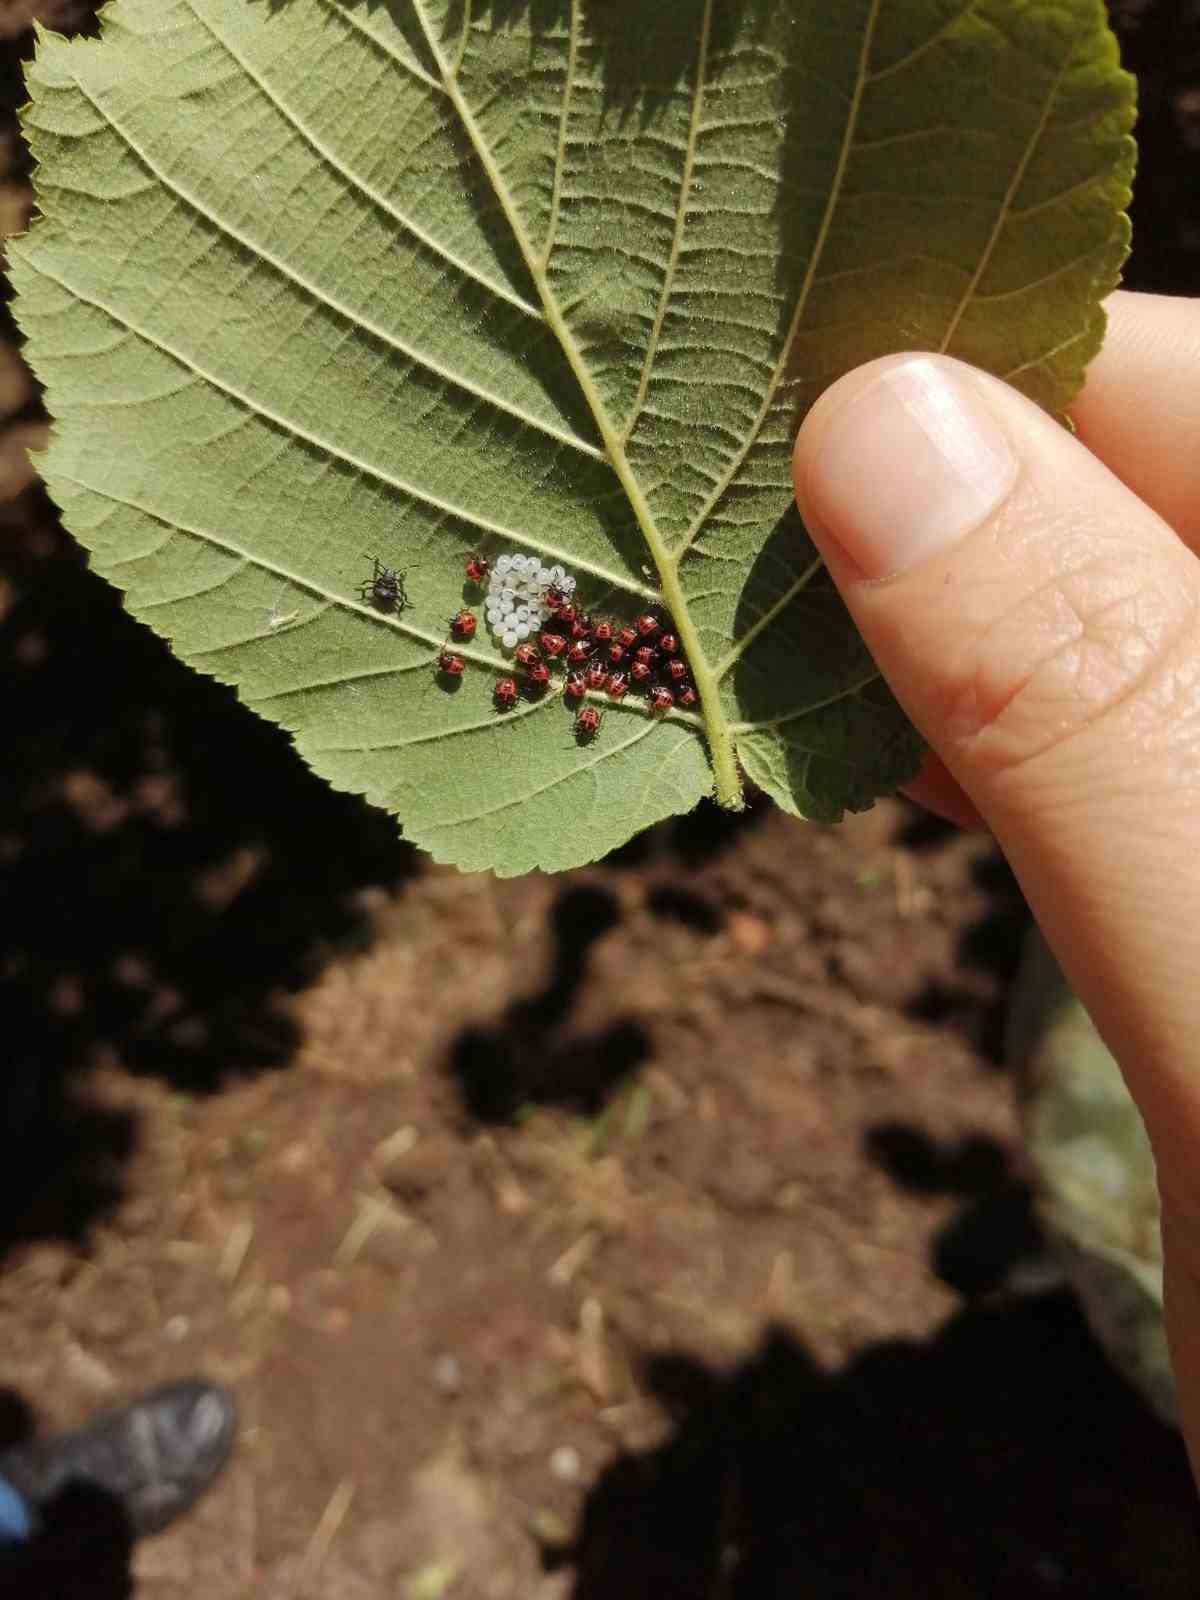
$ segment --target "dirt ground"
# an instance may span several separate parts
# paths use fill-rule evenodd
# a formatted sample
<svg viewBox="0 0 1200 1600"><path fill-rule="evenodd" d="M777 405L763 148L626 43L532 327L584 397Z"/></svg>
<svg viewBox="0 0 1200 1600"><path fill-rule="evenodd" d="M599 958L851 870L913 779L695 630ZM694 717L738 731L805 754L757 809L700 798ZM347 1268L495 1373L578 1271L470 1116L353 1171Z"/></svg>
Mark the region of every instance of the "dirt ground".
<svg viewBox="0 0 1200 1600"><path fill-rule="evenodd" d="M836 830L800 826L761 805L733 820L708 809L653 831L589 871L506 883L430 867L378 816L307 775L281 736L174 661L87 569L24 471L16 444L42 424L19 371L0 362L0 657L6 712L0 791L0 1219L0 1443L78 1419L157 1380L203 1371L235 1388L243 1421L235 1462L194 1516L132 1552L101 1515L86 1549L50 1543L32 1570L0 1572L0 1595L84 1600L861 1600L1126 1596L1173 1600L1200 1590L1197 1508L1181 1447L1103 1361L1045 1255L1030 1214L1002 1024L1026 913L995 850L892 801ZM1144 95L1136 286L1200 292L1200 7L1152 2L1115 8ZM7 104L19 99L18 33L4 69ZM20 164L0 200L20 216Z"/></svg>

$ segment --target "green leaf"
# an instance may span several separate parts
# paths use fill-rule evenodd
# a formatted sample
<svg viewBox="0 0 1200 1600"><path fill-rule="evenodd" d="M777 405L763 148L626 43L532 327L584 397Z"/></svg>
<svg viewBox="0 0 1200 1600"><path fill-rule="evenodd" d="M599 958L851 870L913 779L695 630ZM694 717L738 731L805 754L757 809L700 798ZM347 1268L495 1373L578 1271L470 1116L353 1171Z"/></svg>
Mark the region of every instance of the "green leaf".
<svg viewBox="0 0 1200 1600"><path fill-rule="evenodd" d="M920 750L827 581L791 504L788 455L798 418L827 383L860 361L900 347L946 350L1002 374L1050 409L1064 409L1103 333L1098 300L1114 284L1125 250L1133 94L1096 0L595 0L124 0L106 10L101 41L40 37L24 124L38 162L39 222L13 252L19 318L57 426L42 470L66 522L137 615L292 734L303 758L330 781L390 809L438 859L509 873L585 862L714 789L723 804L739 803L739 768L792 812L828 821L909 777ZM586 600L626 617L656 600L672 612L700 689L700 713L651 718L638 696L610 709L595 741L578 746L560 695L497 714L491 691L503 659L480 630L457 693L439 687L432 664L463 593L463 555L475 548L542 552L576 571ZM369 553L407 569L412 609L389 616L361 599Z"/></svg>

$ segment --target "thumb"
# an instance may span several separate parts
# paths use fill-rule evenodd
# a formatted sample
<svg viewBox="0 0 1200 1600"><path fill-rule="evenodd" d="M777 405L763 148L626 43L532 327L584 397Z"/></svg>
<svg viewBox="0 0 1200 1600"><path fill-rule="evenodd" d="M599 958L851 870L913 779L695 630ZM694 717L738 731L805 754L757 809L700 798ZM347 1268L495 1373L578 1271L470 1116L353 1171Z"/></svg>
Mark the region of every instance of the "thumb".
<svg viewBox="0 0 1200 1600"><path fill-rule="evenodd" d="M1195 1294L1187 1362L1174 1340L1194 1444L1200 1443L1200 825L1200 563L1168 526L1060 425L1008 386L947 357L910 355L877 360L833 385L810 412L796 441L795 476L801 511L868 645L903 706L998 838L1057 957L1121 1064L1155 1143L1178 1307Z"/></svg>

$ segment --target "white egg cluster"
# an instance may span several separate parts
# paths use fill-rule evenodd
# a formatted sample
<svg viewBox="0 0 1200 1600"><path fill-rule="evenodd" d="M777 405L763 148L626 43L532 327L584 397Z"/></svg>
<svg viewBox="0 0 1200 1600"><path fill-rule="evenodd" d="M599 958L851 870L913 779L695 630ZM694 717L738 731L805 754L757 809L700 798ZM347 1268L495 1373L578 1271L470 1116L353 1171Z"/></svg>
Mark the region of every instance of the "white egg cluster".
<svg viewBox="0 0 1200 1600"><path fill-rule="evenodd" d="M552 614L544 599L546 588L553 586L569 597L575 590L577 580L560 565L545 566L537 557L514 553L498 556L491 565L485 600L487 624L494 637L505 650L513 650L522 641L537 633Z"/></svg>

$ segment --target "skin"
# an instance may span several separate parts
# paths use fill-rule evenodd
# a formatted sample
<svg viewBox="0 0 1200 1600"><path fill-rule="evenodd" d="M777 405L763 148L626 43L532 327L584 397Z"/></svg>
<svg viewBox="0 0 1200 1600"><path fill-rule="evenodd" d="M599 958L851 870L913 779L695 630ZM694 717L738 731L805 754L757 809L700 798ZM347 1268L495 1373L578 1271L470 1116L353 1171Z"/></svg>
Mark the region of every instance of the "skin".
<svg viewBox="0 0 1200 1600"><path fill-rule="evenodd" d="M879 666L934 752L911 793L956 822L991 829L1011 864L1044 933L1125 1074L1154 1146L1162 1197L1168 1331L1193 1470L1200 1468L1200 447L1200 302L1121 293L1110 299L1108 335L1073 411L1075 438L1013 390L945 358L919 358L940 382L942 369L1008 442L1013 468L994 505L939 546L926 539L917 558L889 564L884 533L863 534L869 515L845 465L859 446L865 462L885 467L888 490L902 510L911 548L922 541L920 494L903 451L878 441L876 394L899 389L917 357L889 357L852 372L827 391L805 420L796 444L795 479L800 508Z"/></svg>

